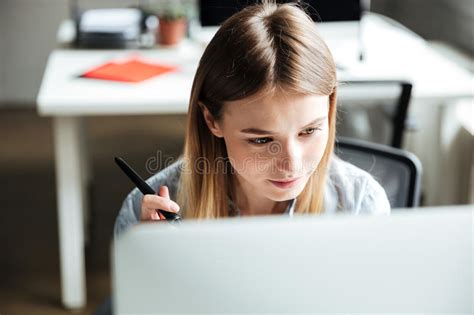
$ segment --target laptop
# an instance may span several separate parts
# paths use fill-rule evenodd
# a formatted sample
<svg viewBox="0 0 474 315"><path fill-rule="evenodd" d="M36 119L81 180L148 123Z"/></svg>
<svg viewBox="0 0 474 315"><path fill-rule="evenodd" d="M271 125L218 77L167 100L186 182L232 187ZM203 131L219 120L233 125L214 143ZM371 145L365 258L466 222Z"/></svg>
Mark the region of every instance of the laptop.
<svg viewBox="0 0 474 315"><path fill-rule="evenodd" d="M173 226L165 222L144 224L133 227L116 240L112 248L113 260L113 299L115 314L206 313L424 313L462 313L471 314L473 297L472 277L473 265L473 205L453 207L393 211L392 216L351 216L347 215L297 216L292 218L280 216L234 218L208 221L184 221L180 226Z"/></svg>

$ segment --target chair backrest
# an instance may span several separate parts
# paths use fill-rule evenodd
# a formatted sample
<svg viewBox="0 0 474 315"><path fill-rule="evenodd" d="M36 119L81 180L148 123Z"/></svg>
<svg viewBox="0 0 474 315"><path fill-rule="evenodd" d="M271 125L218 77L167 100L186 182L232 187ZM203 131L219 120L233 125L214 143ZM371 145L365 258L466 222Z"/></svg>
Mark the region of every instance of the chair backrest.
<svg viewBox="0 0 474 315"><path fill-rule="evenodd" d="M386 126L382 124L388 121L390 126L389 135L386 144L396 148L401 148L402 146L408 109L411 97L412 85L410 82L402 80L346 80L341 82L339 89L341 96L339 103L341 110L339 111L338 134L342 136L359 138L360 136L357 130L363 130L371 136L362 138L370 141L381 142L374 138L383 134L381 128ZM374 106L369 104L376 102L376 105L384 105L384 101L394 98L389 91L391 87L395 87L399 93L396 93L395 100L391 106L376 106L377 111L375 111ZM361 118L360 111L357 114L358 106L353 105L363 103L362 109L365 114ZM374 111L371 118L370 110ZM344 99L348 100L345 106ZM341 93L346 89L346 93ZM350 128L350 124L355 125Z"/></svg>
<svg viewBox="0 0 474 315"><path fill-rule="evenodd" d="M392 208L400 208L415 207L419 205L421 174L422 170L421 163L415 155L402 149L398 149L385 145L349 138L339 137L336 142L335 153L342 159L368 172L379 182L386 192Z"/></svg>

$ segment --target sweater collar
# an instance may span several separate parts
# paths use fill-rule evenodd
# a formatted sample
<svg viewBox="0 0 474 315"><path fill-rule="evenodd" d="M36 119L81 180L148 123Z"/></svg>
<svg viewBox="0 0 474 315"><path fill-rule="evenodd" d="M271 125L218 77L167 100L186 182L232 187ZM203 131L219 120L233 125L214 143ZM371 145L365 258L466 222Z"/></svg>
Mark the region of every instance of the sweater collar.
<svg viewBox="0 0 474 315"><path fill-rule="evenodd" d="M229 208L229 216L233 217L237 217L241 216L240 210L237 206L232 200L231 198L228 198ZM284 213L284 214L290 216L288 217L293 217L294 212L296 203L296 198L292 199L291 199Z"/></svg>

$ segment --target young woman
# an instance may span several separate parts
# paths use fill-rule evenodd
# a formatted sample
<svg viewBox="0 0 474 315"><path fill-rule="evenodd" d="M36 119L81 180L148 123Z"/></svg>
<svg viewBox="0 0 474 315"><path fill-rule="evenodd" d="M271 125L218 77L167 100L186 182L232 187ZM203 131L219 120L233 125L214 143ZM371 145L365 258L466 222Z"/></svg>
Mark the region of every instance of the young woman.
<svg viewBox="0 0 474 315"><path fill-rule="evenodd" d="M127 196L115 224L115 236L141 221L165 219L155 209L177 212L184 218L208 219L232 216L281 214L312 214L346 212L353 214L370 213L390 213L390 207L384 190L369 174L337 158L333 153L335 134L337 81L335 64L328 48L317 32L317 27L304 11L294 4L277 4L265 2L245 9L235 14L222 25L204 52L195 76L190 98L184 152L180 159L149 179L148 183L157 191L158 195L143 195L136 189Z"/></svg>

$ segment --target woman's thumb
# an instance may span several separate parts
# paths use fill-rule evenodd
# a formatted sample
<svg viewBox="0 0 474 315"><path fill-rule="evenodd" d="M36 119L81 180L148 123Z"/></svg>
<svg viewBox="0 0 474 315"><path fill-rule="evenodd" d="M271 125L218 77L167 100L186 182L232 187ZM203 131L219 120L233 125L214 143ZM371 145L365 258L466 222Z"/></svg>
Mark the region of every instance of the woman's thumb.
<svg viewBox="0 0 474 315"><path fill-rule="evenodd" d="M167 186L160 186L159 193L159 195L162 197L166 197L164 198L170 199L169 190Z"/></svg>

